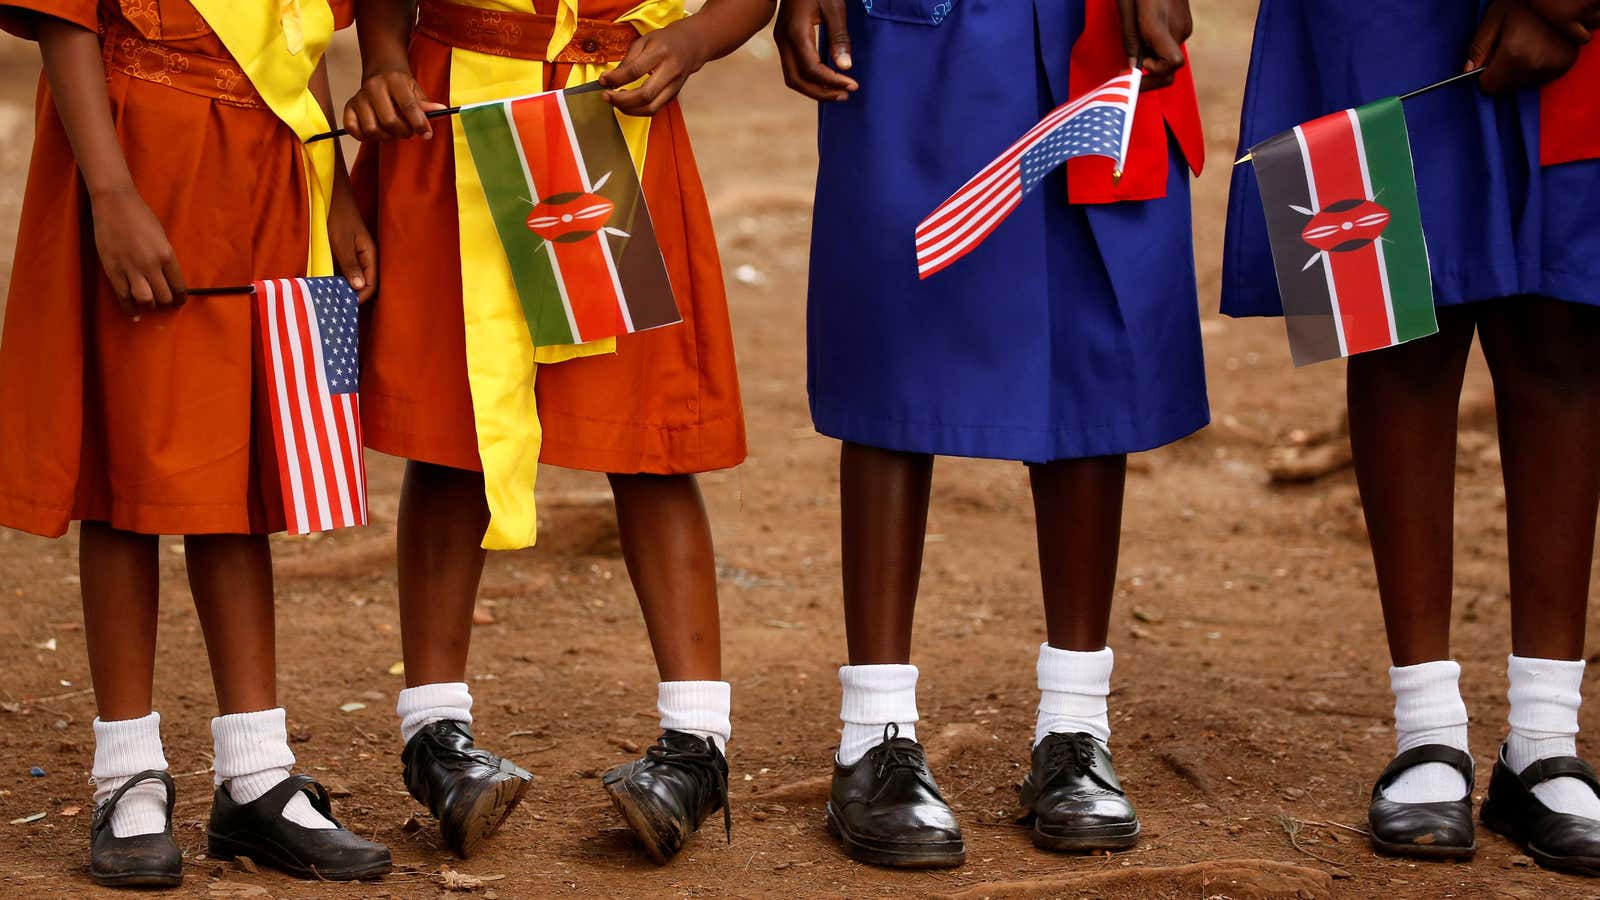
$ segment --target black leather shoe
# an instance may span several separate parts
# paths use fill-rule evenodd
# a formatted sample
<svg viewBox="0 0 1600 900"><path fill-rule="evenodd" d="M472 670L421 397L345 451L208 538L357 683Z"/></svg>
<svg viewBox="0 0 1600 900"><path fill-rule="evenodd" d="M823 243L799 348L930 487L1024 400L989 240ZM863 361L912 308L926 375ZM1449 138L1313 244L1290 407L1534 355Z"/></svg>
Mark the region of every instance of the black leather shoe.
<svg viewBox="0 0 1600 900"><path fill-rule="evenodd" d="M293 775L249 803L241 804L234 801L224 785L217 787L207 832L209 857L230 860L244 855L255 862L300 878L333 881L352 881L378 878L391 870L390 851L384 846L364 839L343 828L334 820L326 789L307 775ZM283 817L284 808L296 795L305 792L314 810L336 824L334 829L311 829L296 824Z"/></svg>
<svg viewBox="0 0 1600 900"><path fill-rule="evenodd" d="M1037 847L1058 851L1126 850L1137 844L1140 828L1134 809L1125 796L1106 746L1087 733L1051 733L1033 749L1031 770L1021 786L1021 798L1033 823L1032 838Z"/></svg>
<svg viewBox="0 0 1600 900"><path fill-rule="evenodd" d="M725 831L731 843L731 815L728 802L728 765L713 741L683 732L668 730L646 751L645 757L612 770L603 777L603 786L611 800L657 865L667 863L708 816L722 809Z"/></svg>
<svg viewBox="0 0 1600 900"><path fill-rule="evenodd" d="M428 809L440 823L442 838L449 849L464 858L470 856L482 842L498 830L526 794L532 779L531 774L505 759L475 747L470 729L458 721L439 720L422 727L407 743L402 754L404 781L411 795Z"/></svg>
<svg viewBox="0 0 1600 900"><path fill-rule="evenodd" d="M182 855L172 836L171 823L175 802L175 788L171 777L165 771L147 770L132 777L95 810L91 827L91 877L99 885L117 887L176 887L182 884ZM159 781L166 789L166 825L163 832L118 838L110 825L112 814L130 787L148 781Z"/></svg>
<svg viewBox="0 0 1600 900"><path fill-rule="evenodd" d="M1471 804L1475 767L1471 755L1453 747L1429 744L1413 748L1397 755L1379 776L1373 788L1369 808L1369 834L1372 845L1378 852L1391 855L1430 859L1469 859L1475 854L1476 846ZM1428 762L1443 762L1459 771L1468 786L1466 795L1455 801L1404 803L1387 799L1382 793L1409 768Z"/></svg>
<svg viewBox="0 0 1600 900"><path fill-rule="evenodd" d="M1600 820L1556 812L1544 804L1531 790L1537 785L1557 777L1577 778L1600 795L1600 782L1589 765L1577 757L1557 757L1538 760L1518 774L1508 766L1503 745L1492 775L1481 816L1486 826L1522 846L1530 857L1543 867L1583 875L1600 876Z"/></svg>
<svg viewBox="0 0 1600 900"><path fill-rule="evenodd" d="M930 773L922 745L912 740L898 737L898 727L892 723L885 728L885 740L850 767L835 762L830 799L826 807L826 824L851 858L873 865L901 868L945 868L963 865L967 856L960 827Z"/></svg>

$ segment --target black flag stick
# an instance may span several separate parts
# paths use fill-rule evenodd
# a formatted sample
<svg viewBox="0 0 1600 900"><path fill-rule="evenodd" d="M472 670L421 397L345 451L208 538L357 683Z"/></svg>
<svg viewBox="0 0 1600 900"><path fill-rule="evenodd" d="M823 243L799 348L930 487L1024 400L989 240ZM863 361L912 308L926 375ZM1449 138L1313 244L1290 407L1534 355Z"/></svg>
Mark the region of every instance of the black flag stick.
<svg viewBox="0 0 1600 900"><path fill-rule="evenodd" d="M1466 71L1418 89L1399 95L1398 100L1406 101L1445 87L1480 76L1485 68L1481 66ZM1254 156L1248 153L1235 162L1234 167L1251 161Z"/></svg>
<svg viewBox="0 0 1600 900"><path fill-rule="evenodd" d="M344 136L348 133L346 129L341 128L313 135L306 139L305 143L309 143ZM463 110L463 106L453 106L425 113L426 118L431 119L442 118L458 114ZM603 87L596 81L579 86L565 89L565 93L572 95L598 90Z"/></svg>
<svg viewBox="0 0 1600 900"><path fill-rule="evenodd" d="M191 296L245 295L255 295L255 285L230 285L228 286L202 287L188 289L187 294Z"/></svg>

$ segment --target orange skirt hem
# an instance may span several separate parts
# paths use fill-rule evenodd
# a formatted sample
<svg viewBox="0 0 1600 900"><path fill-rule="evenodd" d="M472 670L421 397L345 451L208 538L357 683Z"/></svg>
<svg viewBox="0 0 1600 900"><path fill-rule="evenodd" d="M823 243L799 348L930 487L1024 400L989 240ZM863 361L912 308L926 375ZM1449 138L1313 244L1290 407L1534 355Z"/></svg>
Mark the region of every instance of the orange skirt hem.
<svg viewBox="0 0 1600 900"><path fill-rule="evenodd" d="M64 535L73 521L105 522L117 530L146 535L240 534L263 535L283 530L264 531L250 527L251 512L246 504L201 505L128 503L111 500L107 506L84 509L55 506L27 498L0 495L0 525L47 538L58 538Z"/></svg>

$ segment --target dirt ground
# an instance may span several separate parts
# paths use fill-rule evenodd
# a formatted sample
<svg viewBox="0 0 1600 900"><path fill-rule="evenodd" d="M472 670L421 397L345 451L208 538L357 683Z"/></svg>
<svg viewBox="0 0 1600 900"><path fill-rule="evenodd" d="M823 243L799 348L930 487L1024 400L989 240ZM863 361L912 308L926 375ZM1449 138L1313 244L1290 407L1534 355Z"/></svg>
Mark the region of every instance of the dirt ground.
<svg viewBox="0 0 1600 900"><path fill-rule="evenodd" d="M604 479L556 470L543 474L541 547L490 558L472 667L481 742L505 750L537 775L529 800L486 853L462 863L439 850L431 823L401 788L393 700L401 684L392 556L399 464L371 454L373 525L365 530L277 542L282 687L302 767L330 785L344 821L394 847L397 873L373 886L308 885L203 858L213 700L178 543L163 543L163 631L156 697L180 790L177 829L190 863L183 895L218 897L428 897L455 884L485 897L941 894L972 896L1600 896L1600 885L1531 868L1507 842L1484 832L1473 864L1422 864L1374 857L1360 832L1371 779L1392 753L1384 642L1356 492L1347 470L1296 487L1273 484L1267 472L1279 448L1310 442L1339 419L1343 375L1339 363L1294 372L1278 322L1224 320L1216 315L1224 205L1254 4L1195 0L1200 31L1193 44L1212 154L1194 200L1214 427L1134 462L1112 644L1118 653L1113 748L1146 829L1139 849L1112 857L1070 858L1036 851L1013 820L1034 710L1033 659L1043 635L1030 507L1021 466L964 459L939 462L915 658L923 671L922 734L969 837L970 863L955 872L898 874L847 862L821 827L828 761L837 737L837 667L845 660L838 583L836 444L812 433L805 403L803 317L814 111L783 88L767 37L696 77L685 96L721 238L741 359L752 451L744 467L704 477L721 563L726 675L735 684L731 845L710 825L672 865L656 868L637 852L603 797L596 776L654 738L654 669L622 563ZM0 885L22 897L95 894L86 873L93 707L77 607L76 544L1 531L0 824ZM1504 658L1509 649L1502 494L1485 374L1473 363L1459 463L1456 635L1483 786L1504 721ZM0 46L0 246L11 246L28 154L35 50L8 38ZM353 44L343 37L335 55L340 84L349 87ZM1589 704L1582 720L1591 735L1600 729L1600 704ZM1338 455L1339 439L1309 452Z"/></svg>

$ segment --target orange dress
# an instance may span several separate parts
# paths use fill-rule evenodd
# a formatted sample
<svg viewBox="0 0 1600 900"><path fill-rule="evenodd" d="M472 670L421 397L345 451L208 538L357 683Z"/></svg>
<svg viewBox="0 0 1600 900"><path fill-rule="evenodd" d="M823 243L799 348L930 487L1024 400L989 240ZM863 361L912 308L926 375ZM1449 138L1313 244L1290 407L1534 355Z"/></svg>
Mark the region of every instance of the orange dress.
<svg viewBox="0 0 1600 900"><path fill-rule="evenodd" d="M684 323L617 339L617 353L541 366L536 383L538 413L544 432L540 462L568 468L617 473L690 474L738 465L746 455L745 431L722 273L710 217L681 110L675 101L651 121L642 185ZM354 170L358 189L378 199L379 289L363 334L362 415L366 446L396 456L470 470L481 470L467 372L452 141L436 127L435 138L365 146ZM432 99L448 99L452 46L420 32L411 41L410 62L421 89ZM580 16L610 21L638 4L638 0L582 0ZM569 66L546 65L546 91L566 83ZM478 41L494 41L493 28L472 29ZM555 3L539 0L535 9L548 15Z"/></svg>
<svg viewBox="0 0 1600 900"><path fill-rule="evenodd" d="M96 257L90 204L48 88L40 79L35 138L0 346L0 524L46 536L60 536L72 520L104 521L119 529L150 534L267 533L284 528L269 414L256 384L251 302L243 296L196 298L177 311L126 318ZM294 133L267 108L198 12L187 0L9 0L0 3L0 28L31 39L37 15L52 16L102 33L113 118L137 190L163 224L189 286L249 283L253 278L298 275L306 270L309 220L305 175Z"/></svg>

